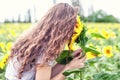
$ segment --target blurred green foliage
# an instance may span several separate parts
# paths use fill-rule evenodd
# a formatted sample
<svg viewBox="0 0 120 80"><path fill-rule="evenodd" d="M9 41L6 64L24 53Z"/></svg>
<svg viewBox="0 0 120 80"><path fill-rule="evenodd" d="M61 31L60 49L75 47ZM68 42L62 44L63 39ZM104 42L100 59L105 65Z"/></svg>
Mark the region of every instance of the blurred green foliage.
<svg viewBox="0 0 120 80"><path fill-rule="evenodd" d="M111 22L116 23L120 22L119 19L118 19L112 15L109 15L104 12L105 11L100 10L95 12L94 12L90 15L87 17L81 16L81 19L85 21L86 22Z"/></svg>

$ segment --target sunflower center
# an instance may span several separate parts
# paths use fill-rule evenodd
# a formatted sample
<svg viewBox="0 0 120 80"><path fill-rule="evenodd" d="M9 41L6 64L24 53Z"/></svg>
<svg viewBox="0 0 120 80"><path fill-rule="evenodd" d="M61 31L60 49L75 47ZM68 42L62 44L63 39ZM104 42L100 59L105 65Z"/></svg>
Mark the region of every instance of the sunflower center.
<svg viewBox="0 0 120 80"><path fill-rule="evenodd" d="M109 54L110 54L110 50L106 50L106 53Z"/></svg>
<svg viewBox="0 0 120 80"><path fill-rule="evenodd" d="M108 36L107 32L106 35L107 36Z"/></svg>

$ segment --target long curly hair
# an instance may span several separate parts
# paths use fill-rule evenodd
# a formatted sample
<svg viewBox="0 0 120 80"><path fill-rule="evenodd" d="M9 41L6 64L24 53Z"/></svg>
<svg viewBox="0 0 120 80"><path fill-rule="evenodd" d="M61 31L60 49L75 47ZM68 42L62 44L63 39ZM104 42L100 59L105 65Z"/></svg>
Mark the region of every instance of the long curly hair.
<svg viewBox="0 0 120 80"><path fill-rule="evenodd" d="M64 48L65 44L70 40L74 32L73 32L75 24L76 24L77 10L69 5L70 4L64 3L61 3L57 4L50 9L37 24L37 25L31 28L20 36L16 41L12 47L11 51L11 55L10 57L12 58L16 56L18 61L20 64L20 68L18 70L19 74L18 75L20 79L22 77L22 73L31 69L36 65L38 60L40 59L42 60L41 64L43 64L50 61L51 60L56 59L57 57L61 52Z"/></svg>

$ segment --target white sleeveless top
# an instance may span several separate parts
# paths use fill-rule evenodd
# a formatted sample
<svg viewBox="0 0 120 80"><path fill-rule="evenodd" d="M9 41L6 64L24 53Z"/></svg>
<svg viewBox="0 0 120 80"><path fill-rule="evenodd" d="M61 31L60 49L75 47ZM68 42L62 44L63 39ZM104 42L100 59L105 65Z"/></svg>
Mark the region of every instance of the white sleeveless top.
<svg viewBox="0 0 120 80"><path fill-rule="evenodd" d="M8 80L34 80L35 79L35 75L36 71L35 73L35 67L34 67L30 70L23 73L23 75L21 79L18 79L17 74L18 76L18 72L17 72L19 67L20 67L19 61L18 63L16 56L14 59L13 57L12 61L11 59L7 65L6 69L5 76ZM53 66L55 63L55 61L53 61L48 64L48 65Z"/></svg>

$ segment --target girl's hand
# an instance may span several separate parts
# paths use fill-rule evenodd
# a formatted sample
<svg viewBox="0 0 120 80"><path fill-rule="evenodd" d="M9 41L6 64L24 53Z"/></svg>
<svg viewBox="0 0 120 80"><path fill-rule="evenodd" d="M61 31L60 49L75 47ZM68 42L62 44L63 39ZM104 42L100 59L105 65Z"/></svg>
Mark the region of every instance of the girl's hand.
<svg viewBox="0 0 120 80"><path fill-rule="evenodd" d="M82 49L78 49L74 51L72 56L75 58L75 57L82 56Z"/></svg>
<svg viewBox="0 0 120 80"><path fill-rule="evenodd" d="M71 69L80 68L84 67L84 64L86 57L85 55L83 58L79 58L82 56L82 50L81 49L77 49L76 52L75 50L73 54L74 58L71 62L67 64L65 68L68 70Z"/></svg>

